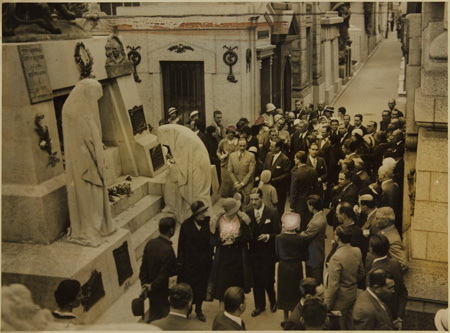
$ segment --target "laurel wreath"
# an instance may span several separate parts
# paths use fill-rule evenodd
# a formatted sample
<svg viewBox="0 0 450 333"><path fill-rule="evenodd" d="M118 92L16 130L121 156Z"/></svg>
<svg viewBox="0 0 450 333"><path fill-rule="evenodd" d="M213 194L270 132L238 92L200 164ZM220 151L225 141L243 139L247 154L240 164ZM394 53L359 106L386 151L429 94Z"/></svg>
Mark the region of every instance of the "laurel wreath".
<svg viewBox="0 0 450 333"><path fill-rule="evenodd" d="M85 48L84 43L80 42L76 44L75 53L75 61L80 68L81 70L81 78L88 78L90 75L92 71L92 67L94 62L90 52L89 50ZM82 47L85 51L88 59L87 63L85 63L80 54L80 51Z"/></svg>

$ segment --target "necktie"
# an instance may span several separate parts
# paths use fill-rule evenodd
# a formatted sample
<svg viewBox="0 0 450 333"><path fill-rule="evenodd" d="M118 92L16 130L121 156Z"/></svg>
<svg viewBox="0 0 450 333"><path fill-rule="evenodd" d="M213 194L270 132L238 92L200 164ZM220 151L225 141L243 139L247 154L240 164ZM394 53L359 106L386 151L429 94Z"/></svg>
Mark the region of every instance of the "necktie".
<svg viewBox="0 0 450 333"><path fill-rule="evenodd" d="M239 161L240 161L242 157L242 153L239 153L238 157Z"/></svg>
<svg viewBox="0 0 450 333"><path fill-rule="evenodd" d="M245 331L246 330L245 325L243 319L242 321L242 327Z"/></svg>
<svg viewBox="0 0 450 333"><path fill-rule="evenodd" d="M256 210L255 214L255 218L257 223L259 224L261 220L261 216L258 210L257 212Z"/></svg>
<svg viewBox="0 0 450 333"><path fill-rule="evenodd" d="M313 168L316 169L317 162L316 158L313 158Z"/></svg>

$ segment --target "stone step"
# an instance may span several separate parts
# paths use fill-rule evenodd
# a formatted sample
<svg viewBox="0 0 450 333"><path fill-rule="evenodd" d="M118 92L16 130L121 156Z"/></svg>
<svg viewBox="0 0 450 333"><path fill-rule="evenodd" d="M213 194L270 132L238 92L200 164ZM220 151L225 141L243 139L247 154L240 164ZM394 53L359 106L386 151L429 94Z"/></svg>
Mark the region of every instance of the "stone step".
<svg viewBox="0 0 450 333"><path fill-rule="evenodd" d="M163 193L156 191L149 192L149 182L150 178L141 176L137 177L132 177L132 181L125 180L126 176L120 176L115 183L108 187L110 188L117 185L124 184L122 183L130 184L132 192L128 197L127 195L115 196L113 197L115 201L110 203L111 211L113 218L116 217L127 209L134 204L149 194L160 195Z"/></svg>
<svg viewBox="0 0 450 333"><path fill-rule="evenodd" d="M162 197L153 195L147 195L129 207L115 218L117 226L129 230L132 234L140 228L150 219L161 211L162 205Z"/></svg>
<svg viewBox="0 0 450 333"><path fill-rule="evenodd" d="M169 213L163 213L161 212L154 216L150 219L131 235L131 242L134 249L134 253L137 261L142 257L145 246L150 239L156 238L159 234L158 225L161 218L169 216L174 216Z"/></svg>

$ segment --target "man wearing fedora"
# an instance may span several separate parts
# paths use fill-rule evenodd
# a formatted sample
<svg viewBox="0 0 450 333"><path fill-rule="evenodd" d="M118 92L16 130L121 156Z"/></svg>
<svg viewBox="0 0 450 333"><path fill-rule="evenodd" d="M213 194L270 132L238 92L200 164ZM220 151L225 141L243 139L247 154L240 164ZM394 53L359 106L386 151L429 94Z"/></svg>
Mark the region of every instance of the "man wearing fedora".
<svg viewBox="0 0 450 333"><path fill-rule="evenodd" d="M266 297L266 291L269 299L271 312L275 312L277 308L274 285L275 279L275 269L276 257L274 241L276 236L280 231L280 220L277 211L266 206L262 200L263 194L260 188L255 188L251 191L250 198L251 207L245 213L251 218L250 226L252 233L252 237L249 250L254 282L253 291L255 303L255 308L252 313L252 317L255 317L265 310L266 302Z"/></svg>
<svg viewBox="0 0 450 333"><path fill-rule="evenodd" d="M213 248L210 244L210 217L205 215L208 208L202 201L194 201L191 206L192 215L181 224L178 246L178 262L179 268L178 283L186 283L191 286L193 293L193 303L195 306L195 310L197 317L200 321L204 322L207 320L202 312L202 304L206 297L206 290L209 276L212 265Z"/></svg>

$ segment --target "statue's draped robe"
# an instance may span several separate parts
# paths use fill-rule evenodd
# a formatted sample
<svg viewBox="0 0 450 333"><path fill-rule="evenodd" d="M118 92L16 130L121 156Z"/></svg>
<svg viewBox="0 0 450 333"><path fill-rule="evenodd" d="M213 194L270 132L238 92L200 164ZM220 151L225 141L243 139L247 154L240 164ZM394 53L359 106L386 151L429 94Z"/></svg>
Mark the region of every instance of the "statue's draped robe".
<svg viewBox="0 0 450 333"><path fill-rule="evenodd" d="M169 169L167 176L164 194L164 200L166 204L165 210L174 213L177 220L181 223L191 215L190 206L194 201L201 200L211 208L210 187L211 189L211 165L208 152L204 144L198 136L191 130L185 126L168 124L159 127L157 132L158 142L169 147L174 163Z"/></svg>
<svg viewBox="0 0 450 333"><path fill-rule="evenodd" d="M66 240L87 246L99 246L101 242L101 236L114 232L116 228L111 216L107 190L104 181L106 170L98 105L98 101L102 96L102 87L98 81L91 79L82 79L74 88L64 104L62 112L62 126L63 130L66 179L70 220L70 227L66 236Z"/></svg>

